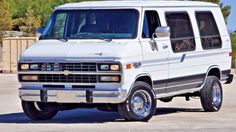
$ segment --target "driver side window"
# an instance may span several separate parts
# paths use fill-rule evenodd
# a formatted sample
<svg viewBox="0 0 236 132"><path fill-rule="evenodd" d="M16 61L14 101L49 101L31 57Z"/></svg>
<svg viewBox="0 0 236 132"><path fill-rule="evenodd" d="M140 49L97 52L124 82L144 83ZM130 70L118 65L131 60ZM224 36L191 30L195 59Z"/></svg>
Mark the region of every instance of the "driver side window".
<svg viewBox="0 0 236 132"><path fill-rule="evenodd" d="M145 11L145 14L143 24L142 34L142 38L151 38L153 33L154 33L156 28L161 26L159 19L158 13L155 11Z"/></svg>

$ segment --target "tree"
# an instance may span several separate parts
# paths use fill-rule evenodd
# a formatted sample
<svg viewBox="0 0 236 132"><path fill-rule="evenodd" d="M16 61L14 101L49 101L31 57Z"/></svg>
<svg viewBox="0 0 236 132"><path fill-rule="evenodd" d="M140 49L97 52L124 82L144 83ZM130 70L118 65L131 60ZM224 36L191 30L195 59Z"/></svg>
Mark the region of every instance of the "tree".
<svg viewBox="0 0 236 132"><path fill-rule="evenodd" d="M16 19L20 22L21 22L21 24L23 25L19 26L20 31L22 31L28 34L26 35L28 36L35 36L36 29L40 27L41 25L41 20L40 16L36 15L38 16L35 16L33 10L30 8L28 8L26 14L26 18L21 19L23 18Z"/></svg>
<svg viewBox="0 0 236 132"><path fill-rule="evenodd" d="M56 7L62 4L67 3L74 2L85 1L83 0L29 0L8 0L11 6L11 10L10 10L12 14L13 19L24 18L26 17L26 15L28 8L31 8L33 11L35 16L40 16L41 20L42 27L43 26L45 26L50 16L55 8Z"/></svg>
<svg viewBox="0 0 236 132"><path fill-rule="evenodd" d="M229 5L223 5L222 1L221 3L220 0L199 0L202 1L214 3L220 5L222 13L227 24L227 22L228 18L231 12L231 6ZM195 1L200 1L198 0L192 0Z"/></svg>
<svg viewBox="0 0 236 132"><path fill-rule="evenodd" d="M233 56L233 61L232 62L234 63L231 65L235 68L236 68L235 63L236 55L236 51L235 53L236 49L236 33L233 33L231 36L232 49L234 53Z"/></svg>
<svg viewBox="0 0 236 132"><path fill-rule="evenodd" d="M0 6L1 4L0 13L0 45L1 43L1 39L3 36L3 32L9 30L11 30L12 26L12 20L11 15L9 9L9 3L8 5L7 0L0 0Z"/></svg>

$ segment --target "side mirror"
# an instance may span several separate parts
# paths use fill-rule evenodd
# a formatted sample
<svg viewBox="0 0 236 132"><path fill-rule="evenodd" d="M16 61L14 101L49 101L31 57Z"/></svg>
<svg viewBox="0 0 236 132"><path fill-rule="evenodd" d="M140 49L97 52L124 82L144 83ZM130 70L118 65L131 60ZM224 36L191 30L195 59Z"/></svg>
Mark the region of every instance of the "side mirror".
<svg viewBox="0 0 236 132"><path fill-rule="evenodd" d="M43 33L44 29L42 28L38 28L36 31L36 33L37 37L41 37Z"/></svg>
<svg viewBox="0 0 236 132"><path fill-rule="evenodd" d="M153 33L153 39L155 36L159 38L160 37L170 37L170 27L166 26L168 27L158 27L155 29L155 33Z"/></svg>

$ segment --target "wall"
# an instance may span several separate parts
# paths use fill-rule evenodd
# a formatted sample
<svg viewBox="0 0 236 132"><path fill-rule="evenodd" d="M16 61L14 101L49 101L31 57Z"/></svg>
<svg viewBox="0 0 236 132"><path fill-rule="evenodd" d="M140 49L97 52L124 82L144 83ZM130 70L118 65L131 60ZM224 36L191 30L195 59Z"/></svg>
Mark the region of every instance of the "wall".
<svg viewBox="0 0 236 132"><path fill-rule="evenodd" d="M2 52L0 52L2 56L2 61L0 59L0 66L2 62L2 70L1 68L0 70L4 73L16 73L17 71L17 63L21 53L35 42L38 39L35 37L8 37L10 38L5 38L3 39L3 43Z"/></svg>

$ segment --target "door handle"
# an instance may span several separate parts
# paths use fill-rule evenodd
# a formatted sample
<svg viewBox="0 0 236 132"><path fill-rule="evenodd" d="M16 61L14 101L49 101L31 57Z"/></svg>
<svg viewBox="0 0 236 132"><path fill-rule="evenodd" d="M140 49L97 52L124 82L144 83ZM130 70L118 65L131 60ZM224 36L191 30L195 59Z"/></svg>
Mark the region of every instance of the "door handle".
<svg viewBox="0 0 236 132"><path fill-rule="evenodd" d="M163 50L164 49L168 48L168 45L164 44L162 46Z"/></svg>

